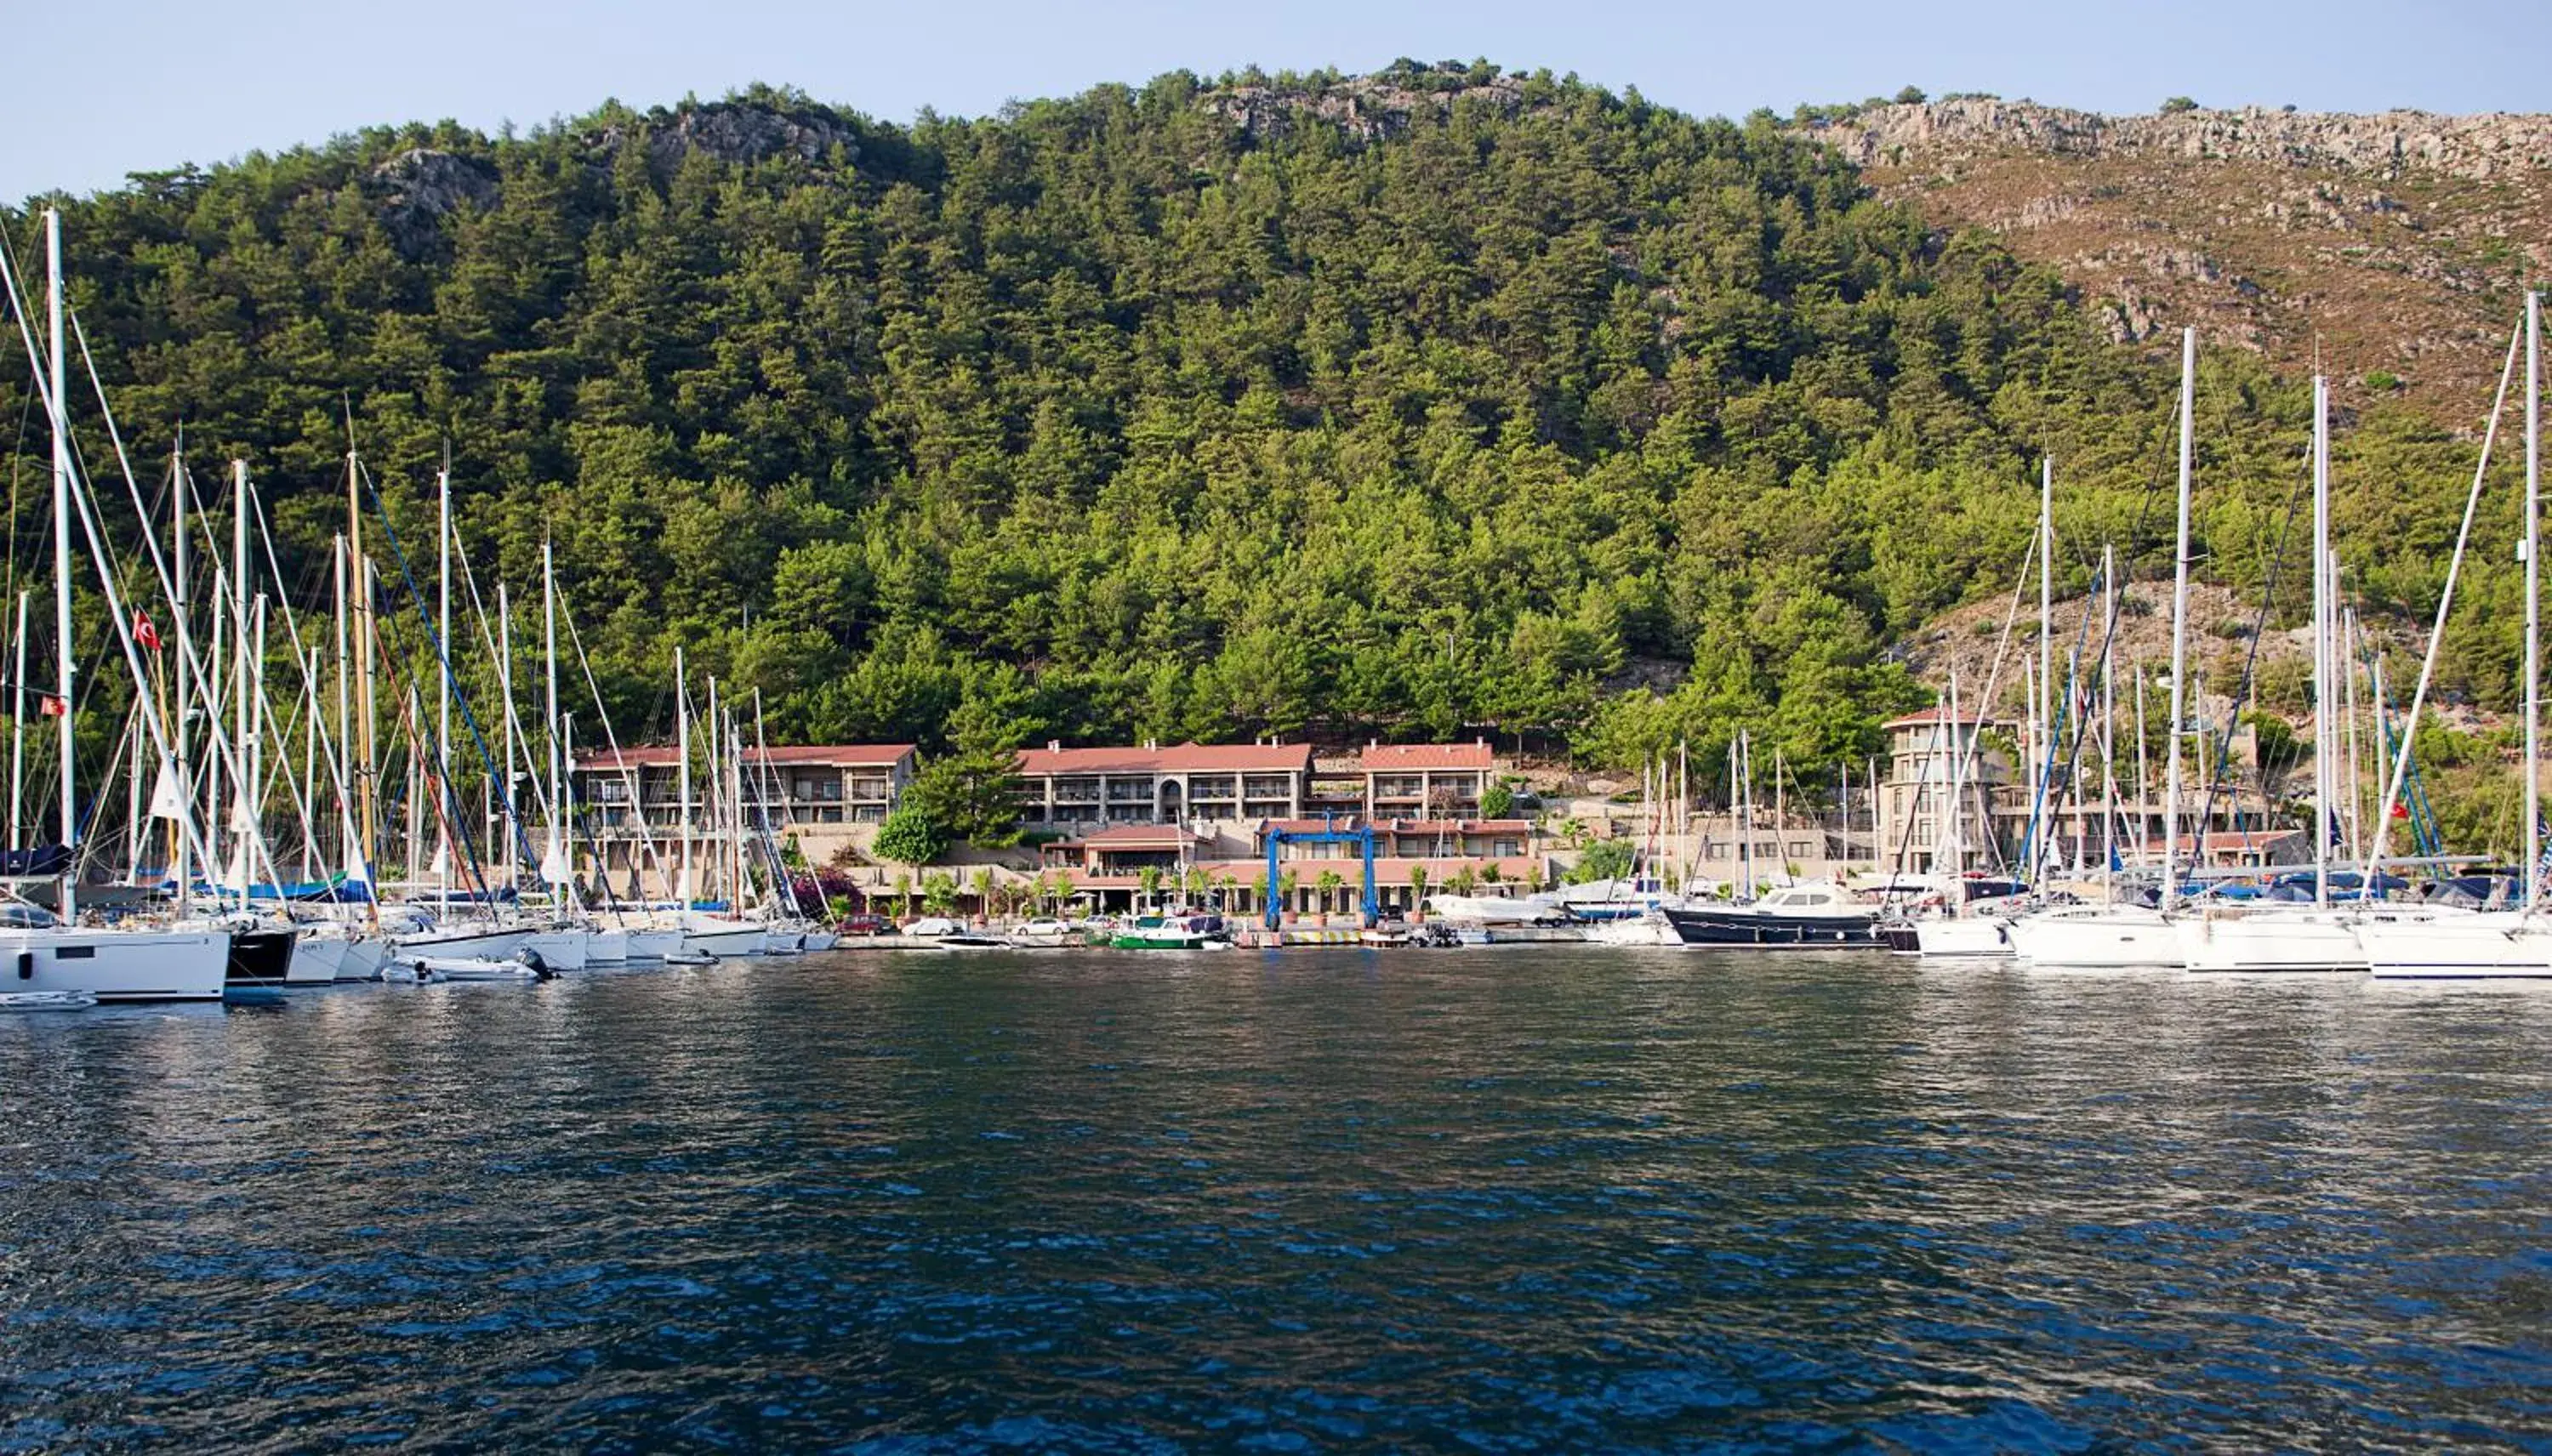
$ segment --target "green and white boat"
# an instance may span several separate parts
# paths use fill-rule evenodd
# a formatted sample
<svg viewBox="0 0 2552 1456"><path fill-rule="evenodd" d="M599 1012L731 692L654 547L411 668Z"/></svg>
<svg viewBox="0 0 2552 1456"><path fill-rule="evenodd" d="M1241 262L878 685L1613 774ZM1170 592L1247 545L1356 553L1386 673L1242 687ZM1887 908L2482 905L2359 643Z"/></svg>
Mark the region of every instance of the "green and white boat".
<svg viewBox="0 0 2552 1456"><path fill-rule="evenodd" d="M1208 913L1148 914L1119 929L1108 943L1114 948L1131 950L1188 950L1228 949L1231 943L1229 931L1221 915Z"/></svg>

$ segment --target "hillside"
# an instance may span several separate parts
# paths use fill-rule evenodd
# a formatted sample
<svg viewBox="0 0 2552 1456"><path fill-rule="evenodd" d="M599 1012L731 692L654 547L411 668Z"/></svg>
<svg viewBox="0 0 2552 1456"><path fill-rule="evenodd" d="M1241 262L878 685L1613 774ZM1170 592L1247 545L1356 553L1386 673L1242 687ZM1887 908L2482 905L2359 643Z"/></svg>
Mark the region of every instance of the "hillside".
<svg viewBox="0 0 2552 1456"><path fill-rule="evenodd" d="M1744 724L1805 776L1871 751L1880 719L1923 696L1902 649L1942 611L1999 594L2029 536L2039 454L2058 461L2065 578L2078 591L2105 542L2150 578L2168 551L2171 373L2047 265L1870 190L1849 158L1769 123L1701 120L1546 74L1404 64L1372 76L1184 76L900 128L780 90L645 111L615 106L514 137L406 125L212 169L179 168L65 207L76 301L139 455L160 457L180 420L200 476L238 453L265 481L313 604L342 508L348 423L407 541L430 539L427 482L448 447L480 570L528 584L546 530L623 737L665 730L673 646L730 689L760 691L776 736L957 743L1280 735L1428 737L1480 731L1613 765L1681 736L1706 756ZM2306 423L2300 381L2239 344L2208 348L2200 379L2203 570L2228 590L2255 597L2290 514ZM2378 613L2426 609L2472 450L2407 400L2374 398L2346 424L2339 451L2351 584ZM2514 640L2505 568L2481 569L2448 686L2504 702ZM20 494L19 570L31 568L41 491ZM37 479L43 441L20 435L16 469ZM25 382L5 379L0 408L25 414ZM24 211L4 220L21 259L32 234ZM394 647L422 650L396 610ZM87 420L86 458L112 452Z"/></svg>
<svg viewBox="0 0 2552 1456"><path fill-rule="evenodd" d="M1909 202L1937 225L1987 228L2022 258L2058 268L2083 295L2112 339L2153 342L2193 321L2211 340L2255 350L2286 374L2310 373L2317 349L2345 406L2397 392L2452 429L2471 429L2487 406L2523 282L2552 263L2552 115L2308 114L2253 108L2114 117L2024 102L1966 98L1927 103L1878 105L1805 118L1794 133L1833 147L1859 165L1880 195Z"/></svg>

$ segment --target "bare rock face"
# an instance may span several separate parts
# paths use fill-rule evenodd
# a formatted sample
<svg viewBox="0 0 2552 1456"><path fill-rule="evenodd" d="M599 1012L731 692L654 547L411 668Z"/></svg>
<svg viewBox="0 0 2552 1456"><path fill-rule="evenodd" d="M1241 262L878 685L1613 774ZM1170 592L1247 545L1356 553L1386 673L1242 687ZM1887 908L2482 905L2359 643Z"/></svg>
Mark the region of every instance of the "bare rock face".
<svg viewBox="0 0 2552 1456"><path fill-rule="evenodd" d="M394 248L411 262L431 253L440 241L442 220L464 206L482 211L493 206L501 193L498 175L491 163L448 152L419 148L402 152L372 168L369 188L378 198L379 218Z"/></svg>
<svg viewBox="0 0 2552 1456"><path fill-rule="evenodd" d="M1520 112L1525 104L1522 80L1500 75L1482 83L1421 89L1383 75L1353 77L1323 86L1304 88L1246 85L1216 90L1203 97L1204 107L1238 127L1254 141L1280 139L1306 123L1333 127L1360 144L1387 141L1405 135L1415 117L1424 113L1448 114L1459 100L1482 102L1508 117Z"/></svg>
<svg viewBox="0 0 2552 1456"><path fill-rule="evenodd" d="M2552 116L2497 114L2451 117L2411 110L2360 115L2292 112L2263 108L2207 109L2125 117L1986 98L1965 98L1934 103L1883 105L1805 130L1865 167L1914 152L1933 158L1983 155L2011 148L2080 157L2152 156L2251 161L2378 174L2424 170L2480 181L2552 166Z"/></svg>
<svg viewBox="0 0 2552 1456"><path fill-rule="evenodd" d="M2152 347L2191 323L2209 343L2257 350L2283 370L2334 373L2344 406L2383 395L2415 403L2449 428L2464 429L2486 404L2523 284L2552 261L2552 115L2320 114L2252 107L2121 116L1972 96L1930 103L1876 105L1798 124L1792 134L1835 148L1880 195L1911 204L1936 226L1974 226L1996 232L2017 256L2058 268L2119 343Z"/></svg>
<svg viewBox="0 0 2552 1456"><path fill-rule="evenodd" d="M794 113L750 103L720 102L683 108L651 131L648 141L650 161L661 168L678 165L686 154L699 151L723 162L749 164L791 155L805 162L820 161L835 145L856 151L857 139L850 127L817 112Z"/></svg>

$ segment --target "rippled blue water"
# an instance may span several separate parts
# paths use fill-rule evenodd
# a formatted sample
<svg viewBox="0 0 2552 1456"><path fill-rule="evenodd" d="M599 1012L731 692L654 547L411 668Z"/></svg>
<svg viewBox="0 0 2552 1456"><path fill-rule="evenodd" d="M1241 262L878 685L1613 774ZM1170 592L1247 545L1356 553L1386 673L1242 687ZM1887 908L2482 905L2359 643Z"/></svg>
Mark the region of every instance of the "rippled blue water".
<svg viewBox="0 0 2552 1456"><path fill-rule="evenodd" d="M1578 951L1032 957L859 955L505 986L342 988L257 1008L105 1011L0 1022L0 1449L359 1445L846 1449L1967 1450L2552 1448L2552 995L2392 988L2338 977L2272 984L1928 969L1897 961Z"/></svg>

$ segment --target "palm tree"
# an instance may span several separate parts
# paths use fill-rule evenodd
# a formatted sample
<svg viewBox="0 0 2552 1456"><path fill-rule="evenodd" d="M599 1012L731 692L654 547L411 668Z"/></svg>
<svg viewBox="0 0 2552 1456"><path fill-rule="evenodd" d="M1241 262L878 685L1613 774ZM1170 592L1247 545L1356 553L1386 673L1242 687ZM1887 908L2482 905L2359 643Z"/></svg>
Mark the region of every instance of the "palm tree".
<svg viewBox="0 0 2552 1456"><path fill-rule="evenodd" d="M1075 891L1075 884L1069 870L1059 868L1053 872L1051 882L1056 914L1061 915Z"/></svg>
<svg viewBox="0 0 2552 1456"><path fill-rule="evenodd" d="M911 901L913 886L912 877L909 872L898 873L894 883L894 889L897 896L902 902L900 919L911 919L912 909Z"/></svg>
<svg viewBox="0 0 2552 1456"><path fill-rule="evenodd" d="M945 871L932 871L924 876L921 884L924 907L935 915L945 915L954 909L959 887L954 875Z"/></svg>
<svg viewBox="0 0 2552 1456"><path fill-rule="evenodd" d="M1321 912L1325 917L1332 911L1335 893L1345 883L1336 870L1323 870L1316 881L1320 896Z"/></svg>
<svg viewBox="0 0 2552 1456"><path fill-rule="evenodd" d="M1413 913L1417 911L1427 892L1429 878L1425 864L1413 865L1408 876L1411 893L1408 909Z"/></svg>
<svg viewBox="0 0 2552 1456"><path fill-rule="evenodd" d="M1299 876L1295 871L1288 869L1280 872L1277 881L1278 908L1283 912L1291 912L1298 887Z"/></svg>
<svg viewBox="0 0 2552 1456"><path fill-rule="evenodd" d="M993 895L996 883L996 874L991 866L982 866L977 868L972 877L972 888L981 912L988 920L994 913Z"/></svg>
<svg viewBox="0 0 2552 1456"><path fill-rule="evenodd" d="M1138 884L1148 906L1157 907L1157 900L1164 879L1162 870L1157 865L1144 865L1138 873Z"/></svg>

